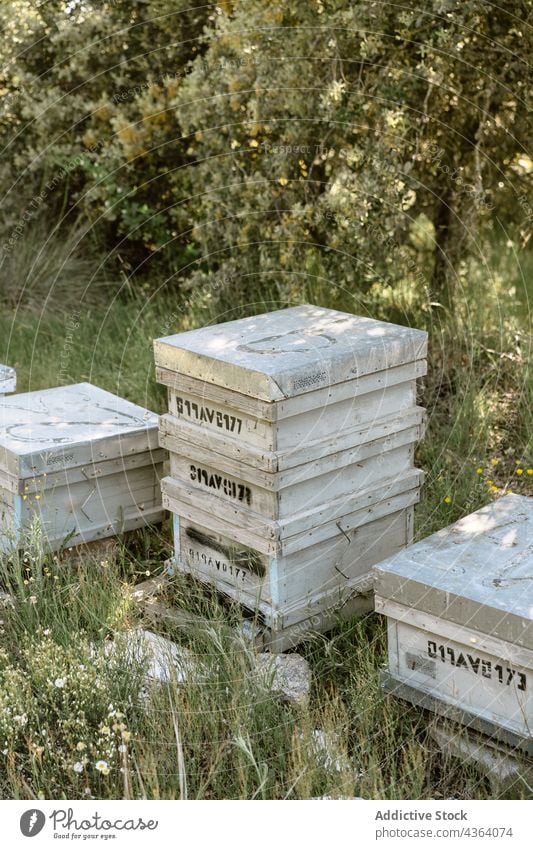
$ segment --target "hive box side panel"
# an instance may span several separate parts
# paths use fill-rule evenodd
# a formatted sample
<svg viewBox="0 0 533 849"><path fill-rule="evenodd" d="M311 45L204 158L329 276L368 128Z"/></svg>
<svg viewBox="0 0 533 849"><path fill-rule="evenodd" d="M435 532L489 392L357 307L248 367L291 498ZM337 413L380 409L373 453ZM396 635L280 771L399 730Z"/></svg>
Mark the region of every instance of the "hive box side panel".
<svg viewBox="0 0 533 849"><path fill-rule="evenodd" d="M199 439L205 445L213 450L228 452L232 450L236 457L248 445L257 452L250 451L250 462L254 463L254 454L261 458L259 451L279 453L284 452L297 454L298 448L305 457L305 447L329 438L342 439L346 433L367 426L370 432L376 423L395 417L401 419L411 414L416 404L416 386L414 380L371 392L363 396L328 403L287 418L271 422L241 412L237 409L208 403L201 396L177 395L169 389L169 417L165 416L161 423L162 429L172 432L172 424L174 419L174 432L181 437L195 442Z"/></svg>
<svg viewBox="0 0 533 849"><path fill-rule="evenodd" d="M276 452L249 445L236 438L211 433L202 428L179 420L170 414L162 415L160 422L160 445L173 453L182 454L201 461L205 458L200 452L211 452L218 465L230 474L235 474L242 464L253 469L272 473L285 471L345 451L392 436L411 428L418 428L415 439L423 437L425 424L425 410L415 405L401 414L374 420L370 423L337 433L334 429L315 441L304 441L283 452Z"/></svg>
<svg viewBox="0 0 533 849"><path fill-rule="evenodd" d="M194 521L196 513L207 516L207 522L200 522L228 534L243 544L275 556L304 547L303 535L309 535L308 544L330 536L332 527L338 522L347 530L360 520L356 515L359 510L364 520L371 520L379 503L386 503L395 497L408 493L408 498L418 499L418 491L423 479L423 472L414 468L403 476L393 480L386 480L369 490L336 500L317 509L295 515L282 522L272 521L243 509L236 504L224 501L216 496L206 493L199 496L197 490L171 477L165 477L161 482L164 508ZM296 539L296 546L291 544Z"/></svg>
<svg viewBox="0 0 533 849"><path fill-rule="evenodd" d="M278 559L279 607L299 611L335 589L347 585L365 592L372 589L372 568L375 563L405 547L409 542L412 534L413 508L409 507L346 531L342 530L330 538L294 554ZM286 614L289 621L292 614Z"/></svg>
<svg viewBox="0 0 533 849"><path fill-rule="evenodd" d="M332 596L345 592L367 592L372 588L371 567L376 561L407 544L412 532L412 508L407 508L346 532L337 528L334 536L292 554L276 558L266 556L255 550L243 546L228 536L179 516L174 516L175 563L178 568L214 585L220 590L253 611L259 605L270 623L277 621L281 628L310 616L310 611L320 609L320 604L328 605Z"/></svg>
<svg viewBox="0 0 533 849"><path fill-rule="evenodd" d="M182 568L200 579L214 583L224 591L240 600L245 599L254 606L261 600L268 602L272 602L271 580L273 559L253 549L245 547L228 537L202 525L174 515L173 522L175 560Z"/></svg>
<svg viewBox="0 0 533 849"><path fill-rule="evenodd" d="M177 397L199 398L203 406L213 406L216 412L225 414L229 412L256 420L262 420L270 424L314 410L326 408L343 401L359 398L358 404L364 403L361 397L379 390L384 391L399 384L411 383L427 373L427 360L417 360L401 366L393 367L368 375L363 375L347 381L276 402L268 402L213 384L156 366L156 380L169 388L169 397L174 404ZM212 416L198 409L192 409L182 404L181 417L196 423L213 424L210 420ZM233 431L240 426L240 433L244 432L244 425L220 420L213 422L218 429Z"/></svg>
<svg viewBox="0 0 533 849"><path fill-rule="evenodd" d="M389 636L394 629L396 634L390 639L389 670L393 677L411 687L489 722L521 735L528 735L533 727L533 702L532 697L533 669L515 665L510 661L496 655L491 655L477 648L435 633L429 633L406 623L396 621L389 624Z"/></svg>
<svg viewBox="0 0 533 849"><path fill-rule="evenodd" d="M22 519L21 515L22 511L22 501L21 497L14 494L0 487L0 553L12 551L16 547L19 537Z"/></svg>
<svg viewBox="0 0 533 849"><path fill-rule="evenodd" d="M425 332L308 305L305 305L223 324L215 327L206 327L158 340L154 344L156 365L265 400L276 401L349 380L358 375L371 373L426 357L427 336Z"/></svg>
<svg viewBox="0 0 533 849"><path fill-rule="evenodd" d="M177 479L188 483L197 489L199 499L202 492L211 492L223 500L238 504L241 508L272 520L282 520L301 512L313 510L321 505L364 490L385 480L400 477L412 467L414 449L409 444L363 459L358 462L299 481L276 492L250 483L244 476L238 478L219 472L214 466L191 464L189 460L175 455L171 456L171 473Z"/></svg>
<svg viewBox="0 0 533 849"><path fill-rule="evenodd" d="M41 526L50 547L59 547L67 541L69 545L89 541L162 520L162 510L159 480L162 474L162 465L130 470L128 475L116 472L98 480L86 480L67 485L57 486L43 492L13 497L19 509L19 532L23 534L36 520Z"/></svg>

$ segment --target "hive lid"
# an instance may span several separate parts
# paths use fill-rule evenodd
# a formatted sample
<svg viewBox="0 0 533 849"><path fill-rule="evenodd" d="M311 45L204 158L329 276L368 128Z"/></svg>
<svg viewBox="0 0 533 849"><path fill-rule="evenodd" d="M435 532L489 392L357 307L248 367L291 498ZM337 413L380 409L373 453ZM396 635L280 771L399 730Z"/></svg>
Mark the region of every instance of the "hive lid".
<svg viewBox="0 0 533 849"><path fill-rule="evenodd" d="M154 340L155 365L266 401L281 400L425 357L427 348L427 334L423 331L310 305L303 305L182 333Z"/></svg>
<svg viewBox="0 0 533 849"><path fill-rule="evenodd" d="M32 477L61 469L71 468L157 448L157 436L158 418L154 413L88 383L79 384L20 394L4 398L0 406L0 470L20 478Z"/></svg>
<svg viewBox="0 0 533 849"><path fill-rule="evenodd" d="M14 368L0 364L0 394L14 392L16 388L16 373Z"/></svg>
<svg viewBox="0 0 533 849"><path fill-rule="evenodd" d="M375 594L386 601L393 601L533 650L533 498L511 495L502 498L375 566Z"/></svg>

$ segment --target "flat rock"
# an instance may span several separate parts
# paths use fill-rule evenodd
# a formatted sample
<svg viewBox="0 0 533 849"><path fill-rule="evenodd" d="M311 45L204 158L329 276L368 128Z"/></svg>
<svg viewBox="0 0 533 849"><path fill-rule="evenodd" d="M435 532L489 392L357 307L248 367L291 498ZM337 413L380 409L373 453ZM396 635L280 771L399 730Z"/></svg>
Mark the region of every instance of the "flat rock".
<svg viewBox="0 0 533 849"><path fill-rule="evenodd" d="M307 661L298 654L283 654L275 655L265 652L256 655L256 671L272 692L280 695L288 702L304 706L308 704L311 684L311 672Z"/></svg>
<svg viewBox="0 0 533 849"><path fill-rule="evenodd" d="M130 662L142 662L148 660L146 675L147 680L162 683L168 683L173 682L182 684L194 677L198 676L200 665L190 650L148 630L139 629L128 633L122 637L126 640L126 654ZM112 641L106 649L111 654L115 649L115 645Z"/></svg>

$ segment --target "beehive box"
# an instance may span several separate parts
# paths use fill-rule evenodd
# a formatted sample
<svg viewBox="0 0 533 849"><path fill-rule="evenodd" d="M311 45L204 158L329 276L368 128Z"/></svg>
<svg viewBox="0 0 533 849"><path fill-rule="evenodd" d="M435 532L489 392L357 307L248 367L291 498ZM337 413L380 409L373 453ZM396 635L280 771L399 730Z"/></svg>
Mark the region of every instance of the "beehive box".
<svg viewBox="0 0 533 849"><path fill-rule="evenodd" d="M383 676L386 690L533 755L533 499L514 495L505 497L379 564L375 569L375 608L388 617L389 671Z"/></svg>
<svg viewBox="0 0 533 849"><path fill-rule="evenodd" d="M412 542L413 506L419 498L422 473L412 469L404 477L316 509L295 515L284 521L270 521L223 502L215 496L200 499L197 492L170 478L164 479L163 502L174 514L175 567L181 571L192 573L202 581L211 583L250 610L260 612L266 625L276 632L282 632L313 615L331 610L338 612L356 594L371 591L371 565ZM366 610L373 605L367 598Z"/></svg>
<svg viewBox="0 0 533 849"><path fill-rule="evenodd" d="M15 369L4 365L0 364L0 396L9 393L15 392L16 388L16 374Z"/></svg>
<svg viewBox="0 0 533 849"><path fill-rule="evenodd" d="M351 435L351 440L358 443L348 448L343 447L344 438L333 436L314 445L303 446L301 451L288 454L243 450L238 444L231 446L222 438L217 451L204 447L200 438L196 443L183 438L183 427L166 416L161 425L160 444L170 450L170 470L173 477L188 482L200 491L216 494L224 500L236 502L252 511L273 519L281 519L382 483L384 479L401 476L413 466L414 444L422 436L424 411L416 407L412 414L404 419L391 419L378 428L367 429Z"/></svg>
<svg viewBox="0 0 533 849"><path fill-rule="evenodd" d="M425 332L309 305L305 305L191 331L156 340L154 344L157 379L169 387L169 408L171 415L208 432L238 439L240 443L273 452L284 451L408 410L416 403L416 379L426 371L427 336Z"/></svg>
<svg viewBox="0 0 533 849"><path fill-rule="evenodd" d="M162 517L160 480L165 452L158 447L157 416L149 411L87 383L6 397L0 407L0 511L1 519L0 548L8 549L19 544L24 530L36 519L40 522L49 545L55 549L66 543L73 545L103 538L147 524L160 521Z"/></svg>

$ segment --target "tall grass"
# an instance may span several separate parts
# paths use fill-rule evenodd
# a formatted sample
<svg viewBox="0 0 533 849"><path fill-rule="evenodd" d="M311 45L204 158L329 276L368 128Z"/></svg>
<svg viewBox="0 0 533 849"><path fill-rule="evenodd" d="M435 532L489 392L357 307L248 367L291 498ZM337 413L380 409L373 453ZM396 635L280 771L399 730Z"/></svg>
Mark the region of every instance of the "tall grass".
<svg viewBox="0 0 533 849"><path fill-rule="evenodd" d="M199 665L187 682L145 683L146 658L128 655L125 636L131 629L153 626L132 599L135 582L160 570L170 545L170 528L159 531L140 533L121 543L110 558L57 559L43 551L37 534L20 554L0 561L0 588L16 600L2 610L0 665L0 794L5 798L69 797L74 798L308 798L321 795L378 798L488 798L493 792L487 781L470 767L443 756L429 734L432 718L410 706L382 697L378 673L385 664L385 626L378 616L345 622L328 635L317 635L300 647L312 670L312 690L309 705L287 705L253 674L253 652L227 628L232 617L215 596L176 576L170 596L211 621L208 628L192 625L178 631L168 624L159 629L194 653ZM429 373L421 388L420 402L428 408L428 434L418 450L418 464L428 472L423 497L416 514L417 536L422 537L510 490L533 494L532 454L533 394L530 360L531 257L524 257L519 268L509 248L488 251L489 270L472 265L462 270L462 297L453 316L438 308L428 309L418 293L383 290L359 296L332 289L321 281L291 293L290 301L311 301L425 327L430 333ZM69 346L67 318L45 308L42 314L20 309L0 314L0 360L17 366L20 390L54 386L67 350L69 380L88 380L158 411L165 409L165 394L155 382L151 339L202 324L285 305L287 294L261 289L253 302L242 303L219 287L174 297L163 284L119 300L110 291L102 304L82 309ZM518 798L528 791L517 785L513 792Z"/></svg>

